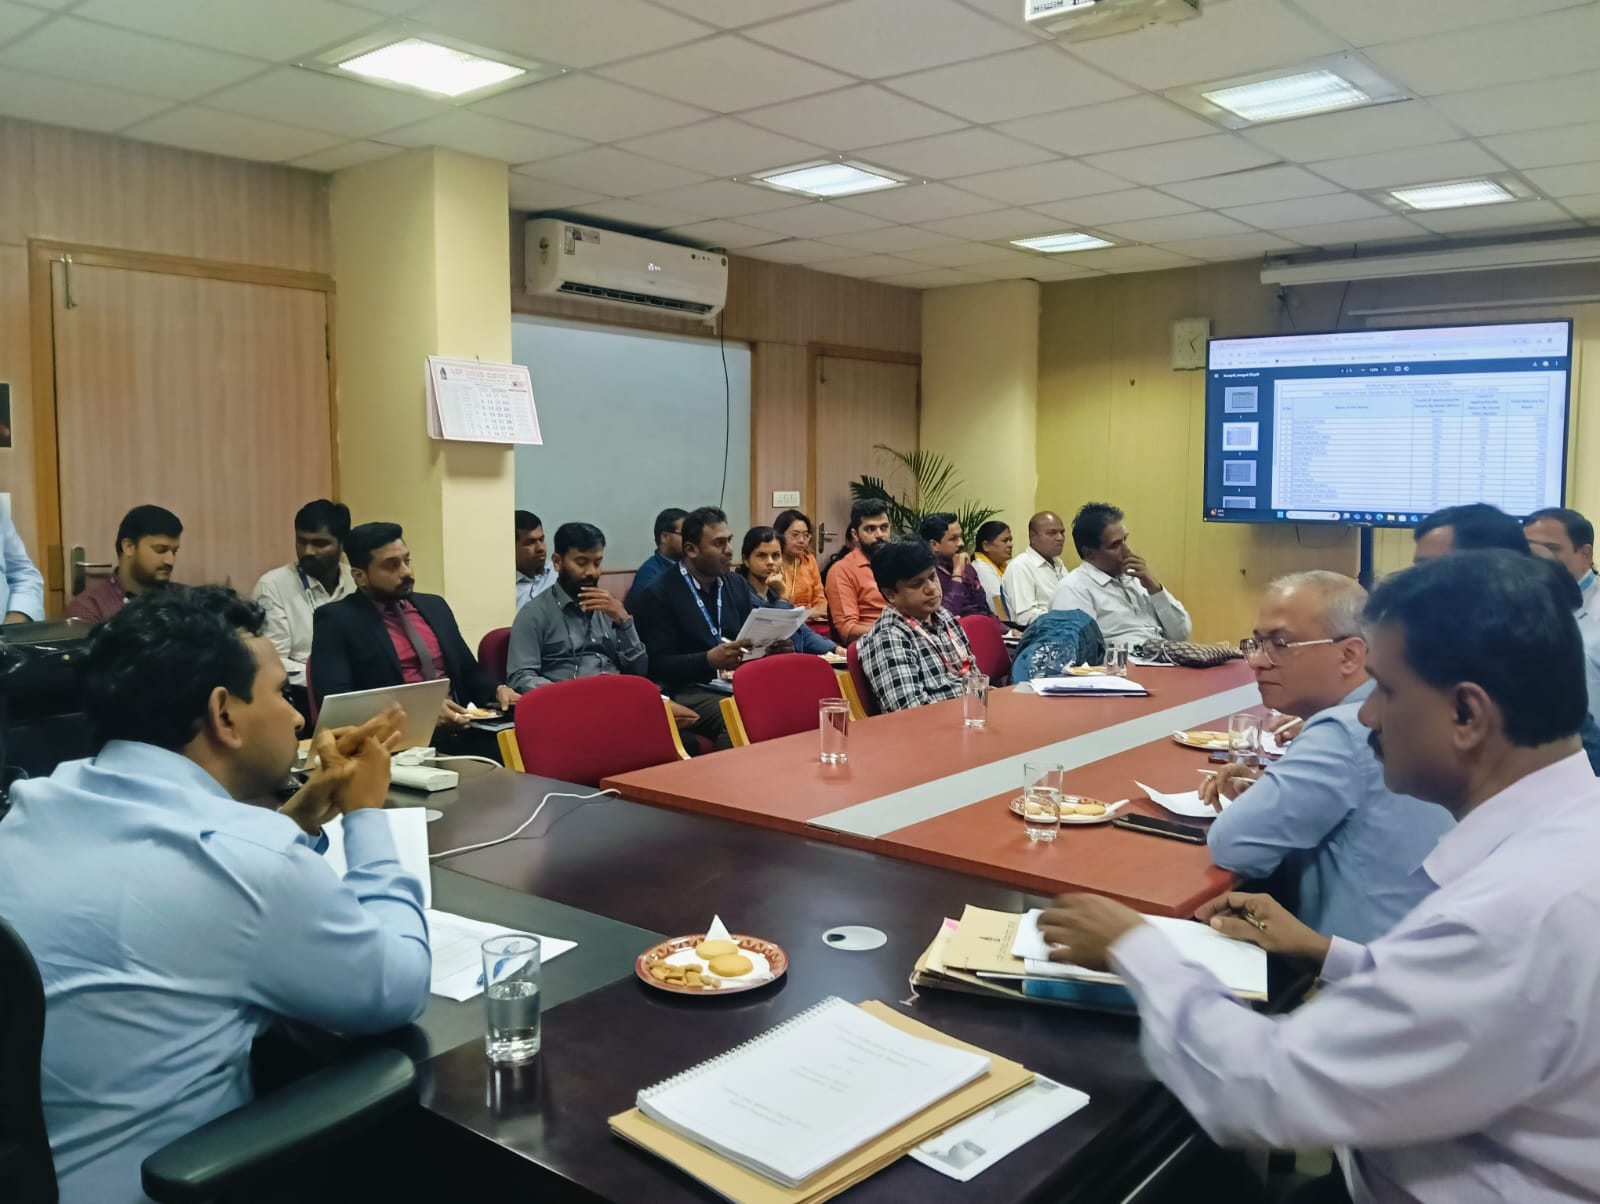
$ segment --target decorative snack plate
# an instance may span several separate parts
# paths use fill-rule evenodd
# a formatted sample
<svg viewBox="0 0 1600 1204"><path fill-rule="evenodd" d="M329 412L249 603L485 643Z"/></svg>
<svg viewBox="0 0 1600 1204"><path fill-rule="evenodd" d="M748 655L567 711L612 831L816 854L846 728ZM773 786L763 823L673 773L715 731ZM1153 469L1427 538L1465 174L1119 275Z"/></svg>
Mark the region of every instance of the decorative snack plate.
<svg viewBox="0 0 1600 1204"><path fill-rule="evenodd" d="M1173 731L1172 738L1178 743L1187 747L1212 751L1229 751L1230 747L1229 735L1226 731L1204 730L1190 730L1188 731Z"/></svg>
<svg viewBox="0 0 1600 1204"><path fill-rule="evenodd" d="M1107 804L1099 800L1076 796L1065 796L1062 804L1060 822L1063 826L1100 824L1110 822L1121 808L1125 806L1128 800ZM1009 805L1010 812L1020 817L1025 817L1025 806L1024 797L1019 795L1012 799ZM1073 809L1078 806L1102 809L1097 813L1079 813Z"/></svg>
<svg viewBox="0 0 1600 1204"><path fill-rule="evenodd" d="M704 933L671 938L643 952L636 960L636 975L649 986L672 993L701 996L725 995L747 991L766 985L783 975L787 969L787 955L777 944L758 937L730 934L727 940L737 947L737 955L751 963L750 969L736 975L720 975L709 969L712 960L697 955L696 947L709 939Z"/></svg>

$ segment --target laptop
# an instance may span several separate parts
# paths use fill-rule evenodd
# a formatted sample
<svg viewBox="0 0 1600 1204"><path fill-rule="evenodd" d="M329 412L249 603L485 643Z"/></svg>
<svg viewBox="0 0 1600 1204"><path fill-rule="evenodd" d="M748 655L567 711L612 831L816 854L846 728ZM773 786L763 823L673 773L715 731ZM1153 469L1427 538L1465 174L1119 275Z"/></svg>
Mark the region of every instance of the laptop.
<svg viewBox="0 0 1600 1204"><path fill-rule="evenodd" d="M406 716L397 750L431 745L441 706L449 694L451 683L446 677L437 680L331 695L323 700L312 737L325 730L359 725L379 715L396 702L404 709Z"/></svg>

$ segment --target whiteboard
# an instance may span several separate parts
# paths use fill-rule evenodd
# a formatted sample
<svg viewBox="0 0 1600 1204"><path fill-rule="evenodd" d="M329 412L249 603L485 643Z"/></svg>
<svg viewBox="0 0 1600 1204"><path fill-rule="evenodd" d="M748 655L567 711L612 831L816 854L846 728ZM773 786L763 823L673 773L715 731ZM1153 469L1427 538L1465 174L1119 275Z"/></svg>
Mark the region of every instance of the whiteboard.
<svg viewBox="0 0 1600 1204"><path fill-rule="evenodd" d="M606 571L634 570L655 551L651 525L657 512L671 505L690 510L703 505L720 505L728 513L736 545L749 526L750 468L750 349L741 342L726 343L727 388L718 340L617 329L514 315L512 327L513 361L529 368L544 442L515 448L516 506L539 514L552 548L555 528L567 521L592 522L607 535ZM723 488L726 433L726 484Z"/></svg>

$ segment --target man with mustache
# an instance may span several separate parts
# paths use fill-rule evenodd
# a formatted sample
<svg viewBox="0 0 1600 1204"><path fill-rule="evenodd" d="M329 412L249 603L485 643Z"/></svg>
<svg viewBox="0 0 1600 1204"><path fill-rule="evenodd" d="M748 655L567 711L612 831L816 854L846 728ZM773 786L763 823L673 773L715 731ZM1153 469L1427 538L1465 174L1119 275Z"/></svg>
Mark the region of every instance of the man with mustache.
<svg viewBox="0 0 1600 1204"><path fill-rule="evenodd" d="M872 573L871 558L891 537L891 525L887 507L881 500L863 499L853 503L848 527L857 534L857 547L841 558L828 574L825 587L829 610L839 642L848 645L866 634L884 611L886 604Z"/></svg>
<svg viewBox="0 0 1600 1204"><path fill-rule="evenodd" d="M294 517L295 560L266 572L256 584L252 597L265 613L264 635L274 644L288 676L291 701L307 718L306 665L311 653L313 612L321 606L348 596L356 589L352 576L342 561L343 543L351 524L348 506L326 499L317 499L301 507Z"/></svg>

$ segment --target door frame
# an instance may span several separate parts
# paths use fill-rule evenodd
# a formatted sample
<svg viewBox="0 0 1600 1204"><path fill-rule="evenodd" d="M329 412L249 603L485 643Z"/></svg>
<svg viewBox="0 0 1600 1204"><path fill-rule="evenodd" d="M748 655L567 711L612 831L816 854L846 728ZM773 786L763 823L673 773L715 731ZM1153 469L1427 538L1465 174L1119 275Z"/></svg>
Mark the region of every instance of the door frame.
<svg viewBox="0 0 1600 1204"><path fill-rule="evenodd" d="M820 362L824 358L847 359L914 366L918 369L915 405L915 418L917 430L917 447L920 448L921 388L921 353L812 342L807 345L808 380L807 393L807 495L814 511L820 509L820 495L818 491L818 397ZM816 540L816 553L820 558L822 551L820 540Z"/></svg>
<svg viewBox="0 0 1600 1204"><path fill-rule="evenodd" d="M298 289L324 293L324 303L332 494L338 499L340 478L335 348L335 278L324 273L104 247L56 240L30 238L27 243L32 382L29 410L30 434L33 444L34 502L38 536L44 551L47 613L52 613L67 600L60 498L59 429L55 372L54 275L58 263Z"/></svg>

